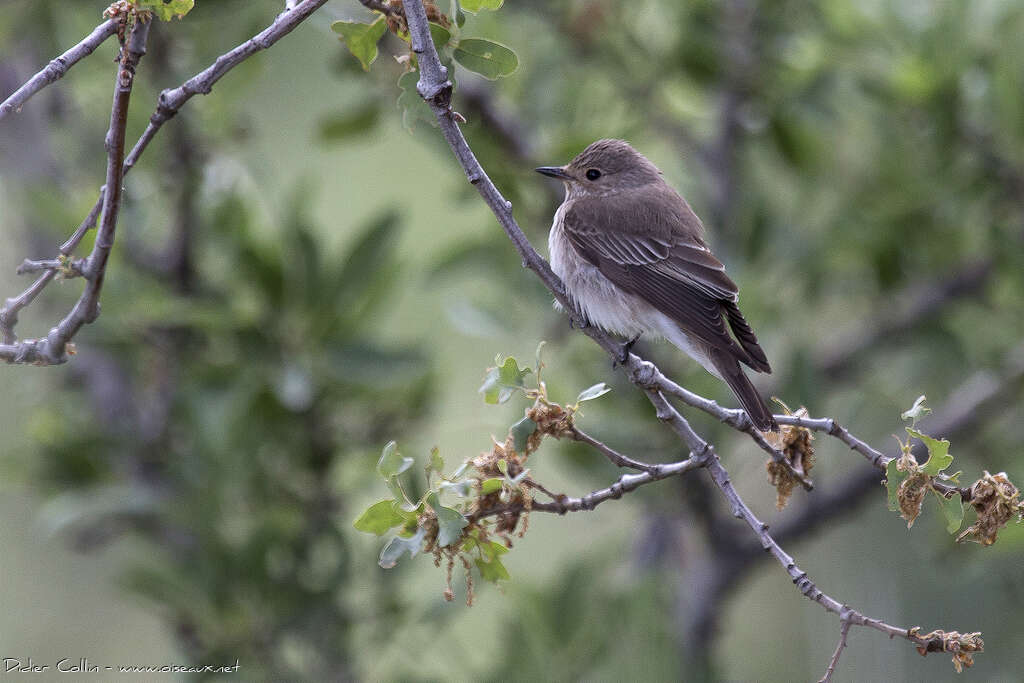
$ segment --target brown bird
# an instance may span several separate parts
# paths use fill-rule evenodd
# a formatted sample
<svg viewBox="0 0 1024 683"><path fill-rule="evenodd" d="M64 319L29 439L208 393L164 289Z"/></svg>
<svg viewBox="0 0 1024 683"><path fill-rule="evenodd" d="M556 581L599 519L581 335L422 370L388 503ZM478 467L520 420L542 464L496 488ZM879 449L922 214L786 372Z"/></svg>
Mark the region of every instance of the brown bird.
<svg viewBox="0 0 1024 683"><path fill-rule="evenodd" d="M686 201L665 182L659 169L625 141L611 139L595 141L566 166L536 168L539 173L563 180L567 195L555 215L549 239L551 266L564 283L570 300L589 323L632 340L624 346L624 355L643 332L664 337L728 384L757 429L778 431L778 425L763 400L742 369L741 363L758 372L771 373L767 358L738 307L738 289L704 241L704 226Z"/></svg>

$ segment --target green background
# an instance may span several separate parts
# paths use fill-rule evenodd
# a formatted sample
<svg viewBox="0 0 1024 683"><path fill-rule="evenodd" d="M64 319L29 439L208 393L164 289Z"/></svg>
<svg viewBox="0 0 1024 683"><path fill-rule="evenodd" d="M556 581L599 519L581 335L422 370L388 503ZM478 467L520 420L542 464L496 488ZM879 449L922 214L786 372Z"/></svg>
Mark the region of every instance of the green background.
<svg viewBox="0 0 1024 683"><path fill-rule="evenodd" d="M444 573L422 556L386 572L375 565L382 541L350 528L361 509L388 494L373 469L382 445L392 438L421 465L435 444L450 466L478 454L522 415L523 402L487 407L476 389L497 352L529 361L543 338L551 398L570 403L581 388L606 380L614 391L585 407L582 428L636 458L668 462L684 455L641 397L590 341L570 330L463 177L436 130L420 121L410 136L396 102L403 44L389 34L368 74L330 31L331 20L370 17L355 1L334 0L291 36L240 66L170 122L130 177L99 319L76 338L79 354L63 367L7 367L0 416L0 656L51 664L64 656L103 664L239 663L245 680L817 680L838 638L838 619L800 597L778 565L752 562L721 603L715 630L697 639L689 622L708 596L716 544L750 541L701 474L651 485L589 513L531 516L529 531L504 558L512 578L498 590L478 580L476 604L467 609L457 571L455 603L443 602ZM712 244L741 288L741 303L776 371L758 385L816 416L833 416L881 449L903 428L898 415L924 392L934 407L962 405L983 382L1001 382L1024 332L1021 238L1024 220L1024 11L1016 2L705 2L522 1L468 18L463 34L495 39L517 50L520 70L493 84L458 70L454 107L466 116L470 142L541 253L560 190L531 168L564 163L595 138L625 137L656 162L707 223ZM1016 681L1021 669L1021 528L1008 526L993 548L954 544L933 507L908 531L877 487L851 511L821 511L822 525L785 546L825 593L896 625L983 631L987 651L957 680ZM47 258L90 208L102 179L115 46L112 40L0 125L0 284L6 298L28 283L13 273L23 257ZM157 25L131 103L129 141L142 132L161 88L176 85L270 22L282 3L201 0L184 21ZM18 0L0 4L0 81L5 93L98 24L102 4ZM777 528L868 464L837 442L819 435L815 493L796 492L789 508L776 513L761 450L703 415L685 413L717 447L739 491L762 519ZM1020 479L1021 389L1017 383L952 440L955 466L969 483L986 469ZM944 654L921 658L908 643L855 627L834 680L952 680L956 675ZM577 495L609 485L619 474L593 451L551 442L531 460L532 473L550 489ZM902 303L949 284L978 262L986 266L980 283L826 371L820 359L883 322L900 319ZM688 387L732 406L727 390L668 345L640 342L639 350ZM21 319L20 334L41 336L78 296L80 282L55 283ZM159 275L147 259L175 240L184 215L195 255L187 278Z"/></svg>

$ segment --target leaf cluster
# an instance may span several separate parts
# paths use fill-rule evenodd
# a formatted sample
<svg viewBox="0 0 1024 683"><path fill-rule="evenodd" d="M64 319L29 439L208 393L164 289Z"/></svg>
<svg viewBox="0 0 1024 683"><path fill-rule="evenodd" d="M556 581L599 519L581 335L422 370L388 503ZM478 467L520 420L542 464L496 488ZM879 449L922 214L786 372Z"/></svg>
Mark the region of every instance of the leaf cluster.
<svg viewBox="0 0 1024 683"><path fill-rule="evenodd" d="M491 450L461 463L450 475L444 475L445 462L435 447L424 467L427 488L417 500L411 500L401 477L415 465L414 458L401 455L393 441L384 446L376 468L391 493L391 498L372 503L353 523L357 530L382 536L396 531L380 552L379 565L389 570L407 553L411 558L422 552L433 553L436 565L447 564L446 600L453 600L452 573L457 561L466 571L467 605L474 600L472 569L474 565L482 579L493 582L510 578L500 558L513 546L512 535L523 536L528 528L528 514L533 504L533 490L545 490L531 476L526 460L538 450L544 437L560 438L572 433L574 419L582 402L596 399L610 391L602 382L579 393L575 403L564 407L549 400L541 372L544 367L539 355L543 342L538 347L536 368L521 367L515 358L497 356L494 367L488 369L480 391L488 404L504 403L517 393L534 401L523 418L511 426L503 443L494 439ZM525 378L533 373L537 384L527 388Z"/></svg>
<svg viewBox="0 0 1024 683"><path fill-rule="evenodd" d="M466 13L476 13L483 10L498 10L504 0L453 0L448 14L443 13L433 1L424 2L430 24L431 37L440 56L448 71L449 80L455 85L454 61L470 71L492 80L513 74L519 67L519 56L506 45L489 39L463 36L462 31L466 21ZM418 120L437 125L433 115L416 90L418 74L415 54L411 50L411 41L401 1L386 2L386 11L375 11L376 18L372 22L337 21L332 24L333 29L367 72L378 56L378 44L388 31L405 43L408 51L396 59L407 68L399 79L398 84L402 93L398 100L405 126L411 131Z"/></svg>
<svg viewBox="0 0 1024 683"><path fill-rule="evenodd" d="M946 474L953 461L953 456L949 454L949 440L935 438L915 429L916 422L932 411L925 404L925 396L920 396L911 408L900 415L913 424L906 428L907 436L905 441L898 440L902 454L888 463L886 470L886 481L890 510L899 511L910 529L920 512L925 498L932 494L946 518L948 532L953 535L961 529L964 515L963 502L973 505L977 515L976 521L956 537L957 542L972 540L987 546L995 542L999 530L1015 517L1020 521L1024 518L1024 503L1020 502L1018 489L1003 472L993 475L986 471L983 477L966 489L959 489L949 485L958 485L961 472ZM927 449L928 459L920 465L913 453L912 439L917 439Z"/></svg>

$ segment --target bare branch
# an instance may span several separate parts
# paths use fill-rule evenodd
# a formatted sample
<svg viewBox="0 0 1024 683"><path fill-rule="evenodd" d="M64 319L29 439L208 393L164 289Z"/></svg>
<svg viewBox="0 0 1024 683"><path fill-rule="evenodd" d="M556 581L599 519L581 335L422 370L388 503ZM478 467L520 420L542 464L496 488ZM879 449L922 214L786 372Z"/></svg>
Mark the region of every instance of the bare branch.
<svg viewBox="0 0 1024 683"><path fill-rule="evenodd" d="M53 60L0 104L0 121L11 112L18 112L31 97L48 85L62 78L72 66L93 52L101 44L118 30L120 20L112 18L100 24L83 40Z"/></svg>
<svg viewBox="0 0 1024 683"><path fill-rule="evenodd" d="M867 617L859 612L849 608L820 590L804 571L797 566L794 559L781 548L767 531L768 526L759 520L747 506L733 487L727 472L716 455L712 455L705 466L713 480L730 504L734 516L745 521L760 541L762 548L772 554L793 580L797 588L805 597L819 604L827 611L842 615L847 613L849 622L858 625L873 628L892 637L901 637L920 647L928 646L928 642L910 629L894 626L880 620Z"/></svg>
<svg viewBox="0 0 1024 683"><path fill-rule="evenodd" d="M383 13L383 14L388 15L396 13L395 8L391 7L385 0L359 0L362 5L371 10Z"/></svg>
<svg viewBox="0 0 1024 683"><path fill-rule="evenodd" d="M843 650L846 646L848 632L851 624L848 617L848 610L845 610L840 613L840 620L841 624L839 641L827 668L825 675L819 681L819 683L829 683L831 680L840 657Z"/></svg>
<svg viewBox="0 0 1024 683"><path fill-rule="evenodd" d="M208 94L215 83L229 71L250 56L273 45L324 4L327 0L304 0L277 16L272 24L252 38L216 59L212 65L194 76L177 88L163 91L149 125L123 161L118 178L118 199L120 194L120 184L165 122L174 116L183 105L196 94ZM54 278L55 270L48 269L18 297L8 298L0 312L0 359L15 363L56 364L65 362L64 346L85 322L91 322L98 313L98 298L90 305L84 300L98 297L100 285L87 285L83 297L68 316L43 339L30 339L19 342L14 332L19 312L31 303ZM82 223L60 248L60 254L67 256L73 252L87 233L93 228L102 211L106 222L107 189L110 185L110 173L108 167L108 182L101 188L98 199ZM103 271L109 251L94 260L95 248L80 272L90 279L101 262ZM113 226L108 230L112 240ZM116 210L111 217L116 220Z"/></svg>
<svg viewBox="0 0 1024 683"><path fill-rule="evenodd" d="M6 346L0 347L0 357L11 362L42 364L55 364L65 361L67 343L83 325L92 322L99 314L99 299L108 258L112 247L121 200L125 138L128 108L137 65L145 53L150 23L137 19L121 52L116 77L110 124L106 139L106 145L108 154L106 184L111 190L105 193L103 205L103 217L93 249L81 270L87 281L82 294L72 309L44 339L23 342L10 349Z"/></svg>
<svg viewBox="0 0 1024 683"><path fill-rule="evenodd" d="M19 312L33 302L36 298L55 276L56 270L47 270L38 279L17 297L7 298L3 307L0 311L0 333L3 343L0 347L0 358L6 358L5 353L17 353L17 339L13 328L17 324Z"/></svg>
<svg viewBox="0 0 1024 683"><path fill-rule="evenodd" d="M588 444L603 454L614 464L619 467L627 467L652 474L658 471L660 465L641 462L624 455L585 433L574 424L568 437L579 442Z"/></svg>
<svg viewBox="0 0 1024 683"><path fill-rule="evenodd" d="M820 349L813 362L815 369L830 379L839 379L853 368L857 360L865 353L878 348L879 344L896 339L917 327L937 314L952 301L977 294L990 280L995 271L994 259L986 258L964 263L950 273L923 284L914 285L906 291L891 295L895 305L885 308L894 312L886 313L872 325L859 324L843 330Z"/></svg>
<svg viewBox="0 0 1024 683"><path fill-rule="evenodd" d="M211 66L195 75L177 88L165 90L159 95L157 108L150 119L150 123L125 160L126 167L131 168L165 122L176 115L181 107L196 94L210 94L215 83L236 66L258 52L269 48L290 32L324 4L327 0L303 0L292 9L282 12L271 25L250 39L217 58Z"/></svg>
<svg viewBox="0 0 1024 683"><path fill-rule="evenodd" d="M706 458L691 456L685 460L652 466L652 470L636 474L624 474L611 486L596 490L583 497L555 496L553 502L532 501L529 510L563 514L568 512L589 511L606 500L621 498L623 494L634 490L644 485L667 478L680 475L703 466ZM508 512L521 512L527 509L521 504L511 504L484 510L468 516L471 520L475 520Z"/></svg>

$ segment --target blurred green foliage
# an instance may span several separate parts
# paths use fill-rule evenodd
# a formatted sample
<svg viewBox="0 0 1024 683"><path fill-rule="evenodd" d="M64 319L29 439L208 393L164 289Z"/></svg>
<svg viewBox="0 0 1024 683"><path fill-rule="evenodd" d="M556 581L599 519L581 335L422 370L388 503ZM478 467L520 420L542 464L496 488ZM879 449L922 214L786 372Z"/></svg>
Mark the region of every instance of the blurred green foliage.
<svg viewBox="0 0 1024 683"><path fill-rule="evenodd" d="M130 531L152 551L124 566L124 586L162 616L187 660L241 660L248 679L809 679L820 677L839 631L834 619L805 605L774 566L713 595L717 546L747 539L692 482L665 482L578 517L539 519L506 562L513 578L504 592L482 592L474 609L444 604L435 571L399 581L376 566L375 550L351 526L370 500L373 462L391 438L425 454L441 433L463 441L438 444L452 462L471 456L520 417L519 407L477 414L479 374L498 350L527 354L544 337L556 371L545 377L554 397L605 379L616 391L587 409L585 426L596 437L644 460L678 459L678 446L592 344L572 333L486 214L433 128L402 131L400 96L416 107L414 83L392 56L405 56L407 45L389 33L369 74L330 31L331 20L372 21L359 3L336 0L296 35L241 67L167 126L132 175L99 321L83 333L73 362L40 378L38 369L8 369L9 381L43 381L28 424L3 424L4 433L29 434L31 452L3 450L3 460L48 501L40 513L45 527L90 550ZM833 415L881 448L899 424L895 416L923 392L935 407L958 402L964 379L995 382L1024 333L1024 48L1024 6L1011 0L936 3L876 2L524 0L465 17L465 35L484 36L516 50L519 70L492 84L454 65L469 142L537 245L542 245L560 194L529 169L565 162L595 138L624 137L653 159L705 220L712 244L740 285L743 306L776 368L771 391L814 415ZM878 486L853 524L837 518L791 549L821 585L866 612L902 624L984 631L987 650L968 675L1011 680L1024 664L1017 647L1024 623L1006 608L1024 594L1017 561L1024 534L1008 527L993 548L953 547L939 515L920 521L909 538ZM112 76L107 48L0 125L0 179L7 297L22 283L6 277L24 255L47 257L96 198ZM184 20L156 26L133 98L129 135L141 131L161 88L179 83L270 22L281 2L200 1ZM104 4L37 0L0 6L0 85L14 85L98 24ZM952 440L964 472L1005 470L1019 480L1021 387L1013 387L985 420ZM839 666L858 680L950 679L949 661L859 631ZM554 489L577 495L613 482L616 470L581 447L545 445L532 473ZM693 415L694 425L715 442L752 507L768 512L774 499L759 454L710 420ZM824 359L882 321L902 319L905 301L961 283L937 308L828 367ZM865 465L837 445L819 443L816 493L796 496L773 527ZM691 388L728 402L715 381L667 348L641 343L641 351ZM18 327L25 334L41 334L78 290L70 283L47 293ZM701 646L689 622L710 597L730 598L720 606ZM275 95L297 83L307 86L308 103ZM463 1L467 10L501 3ZM379 195L397 211L380 213Z"/></svg>

